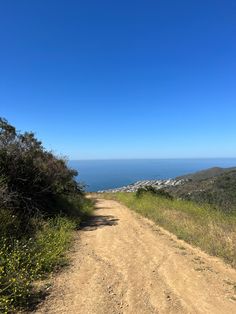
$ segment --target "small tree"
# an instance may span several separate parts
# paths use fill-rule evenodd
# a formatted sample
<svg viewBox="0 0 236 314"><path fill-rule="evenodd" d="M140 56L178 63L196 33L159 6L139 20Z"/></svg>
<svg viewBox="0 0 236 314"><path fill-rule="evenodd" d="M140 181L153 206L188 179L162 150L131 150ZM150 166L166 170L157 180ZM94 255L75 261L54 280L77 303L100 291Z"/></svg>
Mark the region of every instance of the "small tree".
<svg viewBox="0 0 236 314"><path fill-rule="evenodd" d="M142 187L137 190L136 195L138 197L142 197L144 194L149 193L156 196L164 197L164 198L172 200L173 199L172 195L163 189L157 189L154 187L150 185L148 186Z"/></svg>
<svg viewBox="0 0 236 314"><path fill-rule="evenodd" d="M55 156L44 148L41 142L36 139L34 133L30 132L21 133L16 131L15 127L11 125L4 119L0 117L0 204L0 208L7 206L12 208L17 211L31 216L37 212L51 213L58 210L55 206L58 206L58 198L65 196L72 196L83 192L81 185L78 184L75 179L77 172L67 167L66 160Z"/></svg>

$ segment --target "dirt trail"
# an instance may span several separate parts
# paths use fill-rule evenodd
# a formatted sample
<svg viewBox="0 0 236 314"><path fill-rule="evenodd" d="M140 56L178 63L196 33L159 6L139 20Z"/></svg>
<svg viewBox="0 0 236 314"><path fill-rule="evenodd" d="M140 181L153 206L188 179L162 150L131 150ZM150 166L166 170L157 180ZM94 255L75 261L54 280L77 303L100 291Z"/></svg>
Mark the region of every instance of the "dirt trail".
<svg viewBox="0 0 236 314"><path fill-rule="evenodd" d="M166 231L114 201L98 199L95 217L79 232L72 256L72 266L54 278L52 292L36 313L104 314L121 313L143 314L148 313L194 313L231 314L236 313L236 271L232 269L216 258L211 257L197 249L185 243Z"/></svg>

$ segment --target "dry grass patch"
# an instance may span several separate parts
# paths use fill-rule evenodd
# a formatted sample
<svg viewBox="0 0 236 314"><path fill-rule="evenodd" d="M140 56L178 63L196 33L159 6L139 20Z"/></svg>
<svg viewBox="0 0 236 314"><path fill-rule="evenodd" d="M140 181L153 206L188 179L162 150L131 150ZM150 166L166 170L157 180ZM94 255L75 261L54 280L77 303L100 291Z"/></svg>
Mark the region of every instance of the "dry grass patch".
<svg viewBox="0 0 236 314"><path fill-rule="evenodd" d="M224 259L228 263L236 268L236 215L232 213L225 213L220 211L209 205L200 205L194 202L179 200L171 200L167 199L147 193L141 197L137 197L134 193L108 193L100 195L104 198L117 200L131 209L152 220L169 231L177 235L179 238L184 240L189 243L199 247L210 254Z"/></svg>

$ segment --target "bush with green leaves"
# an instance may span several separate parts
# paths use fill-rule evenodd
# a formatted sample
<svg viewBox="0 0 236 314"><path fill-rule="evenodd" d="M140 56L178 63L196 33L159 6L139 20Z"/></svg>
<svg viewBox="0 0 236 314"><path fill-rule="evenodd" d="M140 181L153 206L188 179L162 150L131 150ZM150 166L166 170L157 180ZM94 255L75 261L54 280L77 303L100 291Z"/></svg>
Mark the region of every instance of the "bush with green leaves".
<svg viewBox="0 0 236 314"><path fill-rule="evenodd" d="M42 278L49 272L65 263L65 252L73 236L73 232L77 227L82 219L92 212L93 205L91 200L85 198L82 186L76 182L75 177L78 173L68 167L65 159L57 157L43 147L41 142L36 139L33 133L20 133L4 119L0 118L0 313L12 313L30 306L32 297L36 296L38 291L35 287L34 281Z"/></svg>
<svg viewBox="0 0 236 314"><path fill-rule="evenodd" d="M5 208L12 209L19 212L23 215L31 216L39 212L45 213L50 215L59 210L63 212L63 208L58 209L58 199L70 195L77 195L82 193L82 187L76 182L75 178L77 172L67 167L66 160L55 156L44 148L41 142L36 139L33 133L26 132L24 133L17 132L15 128L4 119L0 118L0 208Z"/></svg>
<svg viewBox="0 0 236 314"><path fill-rule="evenodd" d="M168 192L163 189L158 189L154 187L149 185L149 186L142 187L137 190L136 195L138 197L142 197L144 194L149 193L153 195L162 197L168 199L172 200L173 198Z"/></svg>

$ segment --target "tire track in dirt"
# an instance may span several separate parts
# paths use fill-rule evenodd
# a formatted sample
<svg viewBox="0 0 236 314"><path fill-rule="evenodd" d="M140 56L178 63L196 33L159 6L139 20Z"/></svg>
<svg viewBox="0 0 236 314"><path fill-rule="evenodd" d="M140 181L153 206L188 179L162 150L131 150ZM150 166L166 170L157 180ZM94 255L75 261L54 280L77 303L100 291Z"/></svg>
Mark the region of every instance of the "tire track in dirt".
<svg viewBox="0 0 236 314"><path fill-rule="evenodd" d="M210 257L198 249L192 247L153 223L131 211L124 206L114 201L98 199L95 214L79 232L72 254L72 266L53 278L53 287L51 293L44 303L37 309L36 314L49 313L87 314L150 313L196 313L229 314L236 313L236 271L216 258Z"/></svg>

